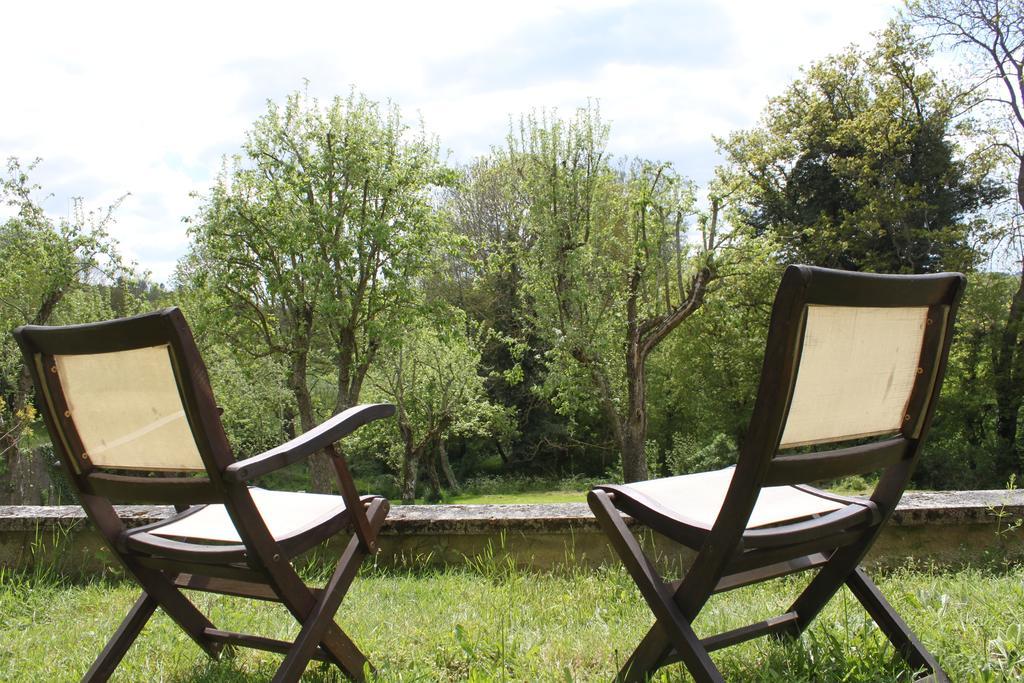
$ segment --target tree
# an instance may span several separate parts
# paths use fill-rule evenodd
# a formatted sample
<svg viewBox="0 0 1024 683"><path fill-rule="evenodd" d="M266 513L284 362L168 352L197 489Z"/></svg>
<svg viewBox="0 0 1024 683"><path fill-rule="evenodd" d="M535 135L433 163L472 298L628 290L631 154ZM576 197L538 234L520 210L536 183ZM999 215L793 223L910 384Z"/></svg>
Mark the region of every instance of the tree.
<svg viewBox="0 0 1024 683"><path fill-rule="evenodd" d="M131 279L131 271L122 263L113 240L105 230L112 222L117 203L99 214L87 213L80 198L74 198L70 217L55 220L47 215L36 195L41 188L29 178L39 160L25 166L15 157L7 161L6 175L0 181L0 199L13 210L13 215L0 225L0 311L0 452L4 463L2 499L21 504L39 504L47 478L45 466L23 445L23 439L31 433L35 420L31 381L10 331L19 325L79 322L111 316L111 294L115 292L125 314L137 312L137 306L124 289L102 288L100 283Z"/></svg>
<svg viewBox="0 0 1024 683"><path fill-rule="evenodd" d="M645 452L647 421L646 396L646 362L652 351L684 320L700 307L717 270L714 256L724 238L717 221L721 199L712 195L710 213L700 224L699 242L688 242L686 221L694 207L694 188L666 165L638 159L627 165L614 167L606 149L608 130L595 108L586 108L567 121L529 115L508 138L507 148L495 152L515 169L527 208L526 226L532 242L523 259L524 282L533 303L535 330L550 344L548 386L567 414L579 403L596 403L621 453L625 481L647 479Z"/></svg>
<svg viewBox="0 0 1024 683"><path fill-rule="evenodd" d="M1005 448L997 429L999 415L997 395L994 389L994 374L1006 316L1006 302L1010 300L1018 285L1016 278L1010 274L979 271L968 274L968 285L957 315L956 337L950 351L940 402L929 435L929 452L913 475L915 485L922 488L956 488L973 489L1002 487L1013 470L1005 470Z"/></svg>
<svg viewBox="0 0 1024 683"><path fill-rule="evenodd" d="M485 335L480 361L489 371L484 383L490 400L507 408L516 423L514 431L501 431L502 438L494 439L493 445L506 469L557 469L554 459L564 451L564 423L541 390L546 369L543 357L549 349L532 324L532 303L524 288L522 261L534 241L526 226L529 205L524 192L519 188L515 170L507 160L488 155L471 163L463 171L462 178L447 195L444 207L454 233L464 238L461 248L448 255L448 273L432 285L438 297L462 309L473 323L493 333Z"/></svg>
<svg viewBox="0 0 1024 683"><path fill-rule="evenodd" d="M716 442L743 446L759 383L772 304L783 270L774 259L774 245L764 237L743 242L743 255L720 277L715 290L687 322L687 333L670 336L651 357L649 387L651 440L657 444L662 476L700 471L694 467ZM737 449L728 452L731 462L716 465L735 464Z"/></svg>
<svg viewBox="0 0 1024 683"><path fill-rule="evenodd" d="M1001 332L1001 340L995 356L994 376L997 405L996 431L1003 445L997 468L1004 473L1019 471L1022 463L1022 450L1019 441L1020 412L1024 399L1024 89L1024 6L1019 1L989 0L916 0L907 3L910 19L931 32L932 39L950 48L973 69L969 77L980 96L977 105L988 109L998 124L993 137L996 145L1005 152L1013 168L1015 205L1005 218L1004 238L1016 254L1018 266L1018 287L1011 299Z"/></svg>
<svg viewBox="0 0 1024 683"><path fill-rule="evenodd" d="M272 102L250 132L242 152L222 172L190 230L194 242L188 274L200 285L216 292L222 305L220 321L225 340L253 355L272 355L284 360L302 431L310 429L318 423L313 383L321 379L333 388L326 407L336 413L358 402L363 382L380 349L392 341L416 303L415 282L438 240L431 208L431 185L438 173L437 146L421 129L411 136L396 107L383 107L353 92L346 98L335 98L327 107L301 93L290 94L283 107ZM325 455L311 461L312 488L319 491L329 490L333 476Z"/></svg>
<svg viewBox="0 0 1024 683"><path fill-rule="evenodd" d="M392 351L369 376L369 382L379 394L395 404L397 409L396 424L402 446L400 461L402 502L411 503L415 500L418 475L421 465L425 467L434 496L439 498L441 487L438 466L445 477L448 488L457 489L457 483L447 459L445 444L450 438L491 434L501 429L508 420L504 410L488 401L480 371L482 339L467 334L455 315L456 320L422 321L407 329Z"/></svg>
<svg viewBox="0 0 1024 683"><path fill-rule="evenodd" d="M991 164L981 157L962 158L953 139L968 130L970 122L961 116L965 95L957 89L939 80L927 66L928 51L922 43L915 41L906 26L893 23L882 33L874 50L866 54L854 48L813 65L780 96L771 100L757 128L732 134L718 144L736 171L749 182L744 201L746 222L759 234L772 233L778 240L781 260L856 270L917 273L946 269L969 270L976 262L974 214L1000 194L997 186L988 179Z"/></svg>
<svg viewBox="0 0 1024 683"><path fill-rule="evenodd" d="M224 333L223 304L217 293L208 287L197 286L197 277L187 272L187 259L181 259L174 277L173 301L184 313L206 366L221 415L221 422L234 453L241 458L252 456L279 445L283 439L294 437L294 426L288 423L294 419L294 397L287 387L288 369L283 359L277 356L251 353L228 342Z"/></svg>

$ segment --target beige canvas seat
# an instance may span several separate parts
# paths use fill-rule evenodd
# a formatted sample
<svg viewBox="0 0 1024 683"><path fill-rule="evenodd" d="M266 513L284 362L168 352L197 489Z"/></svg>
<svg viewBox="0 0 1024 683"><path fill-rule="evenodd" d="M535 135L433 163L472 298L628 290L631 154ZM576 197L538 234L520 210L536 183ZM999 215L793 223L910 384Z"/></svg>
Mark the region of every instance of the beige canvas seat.
<svg viewBox="0 0 1024 683"><path fill-rule="evenodd" d="M736 467L730 467L719 470L645 481L622 485L607 485L602 488L632 500L641 522L649 523L656 518L669 519L697 531L705 532L711 529L718 516L727 495ZM858 505L870 510L870 501L836 495L807 486L768 486L761 489L746 527L752 529L812 518L842 509L848 505Z"/></svg>
<svg viewBox="0 0 1024 683"><path fill-rule="evenodd" d="M616 681L645 681L660 667L680 660L699 683L723 680L709 653L761 635L798 636L845 583L913 670L930 673L930 680L948 681L939 664L858 566L895 508L919 458L938 397L964 280L960 274L897 276L851 273L804 266L789 266L774 301L759 390L751 419L735 468L625 484L596 486L587 496L591 508L657 620L621 669ZM818 572L785 614L716 635L699 638L691 626L708 600L716 593L806 570ZM622 513L698 552L694 561L679 582L664 579L623 520ZM814 489L813 482L875 472L880 479L869 497L849 498Z"/></svg>
<svg viewBox="0 0 1024 683"><path fill-rule="evenodd" d="M268 490L256 487L249 487L250 493L260 515L272 537L279 542L287 540L308 529L328 524L333 520L342 517L346 511L345 502L341 496ZM241 544L242 540L229 514L226 506L222 504L211 504L194 507L185 513L176 515L163 522L131 531L128 535L136 535L143 531L152 535L189 541ZM369 501L372 497L365 497L363 501Z"/></svg>
<svg viewBox="0 0 1024 683"><path fill-rule="evenodd" d="M25 326L14 331L38 394L52 442L86 512L125 569L144 589L141 596L82 680L103 681L111 675L154 611L160 607L209 655L216 658L228 644L285 654L274 681L297 681L311 658L335 664L350 678L363 679L369 666L366 658L333 619L364 558L377 550L377 535L390 507L382 496L359 496L346 462L333 444L368 421L392 415L393 405L353 406L287 443L237 462L227 441L205 368L186 322L176 308L130 318L68 327ZM203 591L281 602L302 626L293 642L217 629L182 591ZM257 479L320 452L328 454L341 495L274 491L250 485ZM309 587L298 575L291 560L342 531L351 535L324 588ZM169 519L134 529L119 517L115 502L173 505L177 511Z"/></svg>

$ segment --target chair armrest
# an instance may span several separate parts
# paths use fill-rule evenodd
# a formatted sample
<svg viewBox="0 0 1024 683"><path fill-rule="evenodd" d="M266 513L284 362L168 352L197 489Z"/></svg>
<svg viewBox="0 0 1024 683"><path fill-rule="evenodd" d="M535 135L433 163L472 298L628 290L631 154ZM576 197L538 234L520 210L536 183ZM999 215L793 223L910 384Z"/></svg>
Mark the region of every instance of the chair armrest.
<svg viewBox="0 0 1024 683"><path fill-rule="evenodd" d="M359 427L374 420L389 417L395 413L395 406L388 404L367 404L355 406L335 415L312 429L289 441L263 453L232 464L225 469L223 475L225 480L231 482L240 482L249 481L296 462L323 448L336 442Z"/></svg>

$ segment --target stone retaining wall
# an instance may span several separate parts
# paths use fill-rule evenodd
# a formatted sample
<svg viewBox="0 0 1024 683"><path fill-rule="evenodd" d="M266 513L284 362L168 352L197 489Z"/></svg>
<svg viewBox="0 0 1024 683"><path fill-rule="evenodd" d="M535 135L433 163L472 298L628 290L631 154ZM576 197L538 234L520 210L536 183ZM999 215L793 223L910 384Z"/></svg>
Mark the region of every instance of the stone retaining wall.
<svg viewBox="0 0 1024 683"><path fill-rule="evenodd" d="M592 566L609 560L613 555L585 503L534 505L432 505L394 506L382 531L380 563L399 565L416 563L457 564L471 560L505 563L509 557L519 565L545 569L568 562ZM912 561L951 566L989 561L993 559L1024 560L1024 531L1005 531L1012 521L1024 517L1024 491L956 491L952 492L908 492L869 557L869 564L894 566ZM65 573L92 573L115 569L115 563L78 506L0 506L0 568L23 570L36 566L52 566ZM139 525L162 519L173 511L169 507L127 506L120 508L122 516ZM647 539L664 557L679 557L680 547L663 537L648 533ZM340 547L341 539L330 545L335 551Z"/></svg>

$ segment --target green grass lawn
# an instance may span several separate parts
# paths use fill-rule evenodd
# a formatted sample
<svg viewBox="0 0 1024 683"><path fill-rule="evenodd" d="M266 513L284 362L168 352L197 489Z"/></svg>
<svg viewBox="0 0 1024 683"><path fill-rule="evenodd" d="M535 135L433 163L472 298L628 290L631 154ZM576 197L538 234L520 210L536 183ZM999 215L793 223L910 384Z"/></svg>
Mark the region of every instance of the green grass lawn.
<svg viewBox="0 0 1024 683"><path fill-rule="evenodd" d="M586 503L587 490L557 490L534 490L479 494L473 493L450 495L443 501L447 504L532 504L555 503ZM833 487L829 489L844 495L869 495L873 489L868 486L849 486L844 481L843 485ZM417 503L426 503L426 500L418 500Z"/></svg>
<svg viewBox="0 0 1024 683"><path fill-rule="evenodd" d="M391 571L369 568L356 581L339 614L339 621L376 664L380 681L608 681L653 621L624 570L614 568L591 571L569 569L539 574L515 570L483 560L473 569ZM880 577L879 583L955 681L1014 681L1024 676L1024 570L1003 571L968 570L952 572L902 570ZM114 580L73 583L50 577L0 576L0 681L77 681L136 598L137 588ZM762 639L713 654L727 680L867 682L909 680L909 673L852 597L842 593L799 641L783 643ZM129 652L115 681L267 681L281 656L244 649L218 662L209 661L169 619L158 613ZM803 581L789 578L715 597L697 624L700 633L730 628L783 611ZM288 639L297 632L292 619L277 605L199 594L198 601L218 627ZM341 681L336 670L313 664L304 681ZM691 680L677 665L664 670L658 681Z"/></svg>
<svg viewBox="0 0 1024 683"><path fill-rule="evenodd" d="M463 494L450 496L445 502L451 504L531 504L554 503L585 503L587 491L552 490L550 491L536 491L501 493L485 494Z"/></svg>

